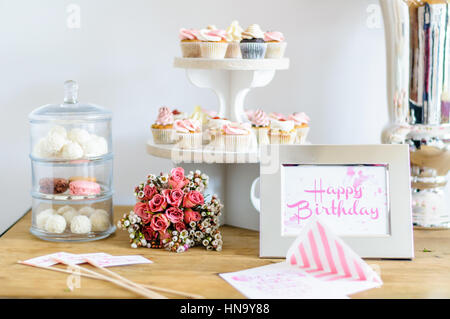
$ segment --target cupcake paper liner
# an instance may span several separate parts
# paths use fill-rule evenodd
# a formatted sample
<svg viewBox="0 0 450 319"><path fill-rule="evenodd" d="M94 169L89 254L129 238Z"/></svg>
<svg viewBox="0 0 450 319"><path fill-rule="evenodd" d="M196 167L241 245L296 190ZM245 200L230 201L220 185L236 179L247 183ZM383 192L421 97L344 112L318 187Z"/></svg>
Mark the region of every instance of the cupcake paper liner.
<svg viewBox="0 0 450 319"><path fill-rule="evenodd" d="M308 127L305 127L301 128L297 128L296 131L296 136L295 143L298 144L304 144L308 135L310 128Z"/></svg>
<svg viewBox="0 0 450 319"><path fill-rule="evenodd" d="M201 52L201 57L203 58L218 59L223 59L225 56L227 50L228 44L229 43L219 42L203 42L200 44Z"/></svg>
<svg viewBox="0 0 450 319"><path fill-rule="evenodd" d="M244 152L248 151L251 139L251 134L247 134L249 135L222 135L224 146L225 151L230 152Z"/></svg>
<svg viewBox="0 0 450 319"><path fill-rule="evenodd" d="M183 57L188 58L197 58L201 56L200 43L201 42L182 42L184 41L180 42L180 43L182 54Z"/></svg>
<svg viewBox="0 0 450 319"><path fill-rule="evenodd" d="M284 133L278 132L271 132L269 133L270 143L273 144L292 144L295 142L296 136L296 132L294 131L292 132L282 132Z"/></svg>
<svg viewBox="0 0 450 319"><path fill-rule="evenodd" d="M257 141L258 144L262 145L266 144L270 144L269 135L268 136L269 131L269 127L262 127L258 128L254 127L252 129L256 137Z"/></svg>
<svg viewBox="0 0 450 319"><path fill-rule="evenodd" d="M267 48L265 56L265 58L272 59L283 58L286 49L287 43L285 42L271 42L267 43Z"/></svg>
<svg viewBox="0 0 450 319"><path fill-rule="evenodd" d="M240 47L243 60L244 59L263 59L265 56L266 51L267 47L267 43L258 43L246 42L244 43L240 43Z"/></svg>
<svg viewBox="0 0 450 319"><path fill-rule="evenodd" d="M158 129L152 128L153 139L155 144L173 144L175 141L175 131L172 129Z"/></svg>
<svg viewBox="0 0 450 319"><path fill-rule="evenodd" d="M177 146L182 149L192 149L201 148L202 146L202 133L176 133L177 135Z"/></svg>
<svg viewBox="0 0 450 319"><path fill-rule="evenodd" d="M232 42L228 44L228 45L226 53L225 58L242 58L242 56L239 42Z"/></svg>

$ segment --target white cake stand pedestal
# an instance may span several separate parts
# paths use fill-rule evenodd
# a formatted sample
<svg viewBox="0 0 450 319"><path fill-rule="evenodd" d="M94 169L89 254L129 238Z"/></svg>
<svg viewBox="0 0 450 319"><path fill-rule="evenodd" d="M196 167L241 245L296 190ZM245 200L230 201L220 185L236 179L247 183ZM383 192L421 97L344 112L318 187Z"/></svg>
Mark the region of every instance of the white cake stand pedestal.
<svg viewBox="0 0 450 319"><path fill-rule="evenodd" d="M217 96L219 101L219 116L227 118L232 121L241 122L246 121L244 110L244 100L251 88L263 87L269 84L274 77L276 70L284 70L289 68L289 59L285 58L281 59L220 59L220 60L196 58L175 58L173 67L186 69L186 74L191 83L200 88L208 88L213 90Z"/></svg>
<svg viewBox="0 0 450 319"><path fill-rule="evenodd" d="M186 150L180 149L175 145L168 145L154 144L153 139L147 142L147 152L153 156L170 159L177 166L181 165L187 172L199 170L210 176L210 182L205 194L217 194L224 205L224 211L221 223L253 230L259 230L259 212L255 209L250 196L250 190L253 183L259 176L259 152L254 138L251 146L247 152L227 152L215 149L207 145L195 150ZM265 86L271 82L277 70L289 69L289 59L260 59L256 60L238 59L222 59L218 60L197 58L175 58L173 67L186 69L186 74L191 83L198 87L212 89L217 95L219 102L219 116L227 118L233 121L242 122L247 120L244 111L244 100L250 89Z"/></svg>

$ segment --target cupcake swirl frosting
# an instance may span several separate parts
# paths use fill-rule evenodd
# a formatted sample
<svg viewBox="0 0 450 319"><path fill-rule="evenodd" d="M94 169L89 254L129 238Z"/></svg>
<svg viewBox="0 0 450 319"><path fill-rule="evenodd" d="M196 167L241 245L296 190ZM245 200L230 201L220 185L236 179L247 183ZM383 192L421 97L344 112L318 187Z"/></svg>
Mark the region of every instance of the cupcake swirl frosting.
<svg viewBox="0 0 450 319"><path fill-rule="evenodd" d="M198 35L198 39L202 41L213 42L217 42L228 39L227 38L227 34L225 30L215 29L204 29L200 30Z"/></svg>
<svg viewBox="0 0 450 319"><path fill-rule="evenodd" d="M309 116L302 112L300 113L296 112L291 115L290 115L288 119L291 120L292 120L296 123L294 124L308 124L308 123L310 120Z"/></svg>
<svg viewBox="0 0 450 319"><path fill-rule="evenodd" d="M191 29L187 29L181 28L179 32L179 39L182 40L194 40L198 39L198 35L197 37L198 31L196 30Z"/></svg>
<svg viewBox="0 0 450 319"><path fill-rule="evenodd" d="M252 115L250 120L252 124L259 127L264 126L268 126L270 122L268 117L266 113L262 110L261 109L257 109Z"/></svg>
<svg viewBox="0 0 450 319"><path fill-rule="evenodd" d="M159 108L158 115L156 122L157 125L169 125L173 124L174 120L174 118L172 112L168 109L170 108L166 107L162 106L164 107Z"/></svg>
<svg viewBox="0 0 450 319"><path fill-rule="evenodd" d="M240 42L242 39L242 32L244 31L237 21L235 20L236 21L232 21L231 25L228 27L226 31L228 36L227 40L230 42Z"/></svg>
<svg viewBox="0 0 450 319"><path fill-rule="evenodd" d="M250 39L263 39L264 37L264 32L263 32L258 24L251 24L246 30L242 32L242 38L245 39L249 40Z"/></svg>
<svg viewBox="0 0 450 319"><path fill-rule="evenodd" d="M247 123L237 123L229 122L231 123L224 124L222 128L224 134L229 135L246 135L250 134L251 130L250 125Z"/></svg>
<svg viewBox="0 0 450 319"><path fill-rule="evenodd" d="M193 133L200 132L201 130L200 122L196 120L192 119L187 119L183 120L176 120L174 126L177 132L182 133Z"/></svg>
<svg viewBox="0 0 450 319"><path fill-rule="evenodd" d="M269 32L264 33L264 41L269 42L282 42L285 40L284 35L280 32L275 31Z"/></svg>

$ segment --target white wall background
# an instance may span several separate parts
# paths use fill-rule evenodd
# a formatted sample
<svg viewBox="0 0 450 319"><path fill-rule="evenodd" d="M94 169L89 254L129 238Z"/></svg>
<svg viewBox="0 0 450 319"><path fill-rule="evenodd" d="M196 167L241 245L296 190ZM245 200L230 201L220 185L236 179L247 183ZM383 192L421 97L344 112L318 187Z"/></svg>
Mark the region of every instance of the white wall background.
<svg viewBox="0 0 450 319"><path fill-rule="evenodd" d="M156 115L157 108L162 105L174 106L185 111L191 111L195 104L210 109L217 107L217 100L212 92L193 87L187 80L182 70L172 68L172 57L180 54L177 35L180 27L200 28L212 23L225 29L234 18L244 26L257 22L263 29L283 31L288 41L287 55L291 58L291 70L278 72L270 85L250 92L246 101L247 107L260 107L267 111L277 110L283 112L305 111L312 117L310 140L314 143L347 144L378 143L381 130L387 119L385 80L385 50L383 28L369 28L366 20L371 19L367 9L370 4L377 4L377 0L324 0L320 1L290 0L267 1L245 0L212 1L208 0L121 0L59 0L0 0L0 146L0 193L1 199L0 234L23 214L31 206L30 189L29 132L27 114L42 104L62 102L63 82L68 79L78 80L80 86L79 99L84 102L92 102L110 108L114 114L113 130L115 159L115 204L133 204L133 187L143 180L148 173L157 173L172 167L168 161L146 155L145 144L151 133L149 128ZM81 29L69 29L66 24L67 17L66 8L73 2L81 7Z"/></svg>

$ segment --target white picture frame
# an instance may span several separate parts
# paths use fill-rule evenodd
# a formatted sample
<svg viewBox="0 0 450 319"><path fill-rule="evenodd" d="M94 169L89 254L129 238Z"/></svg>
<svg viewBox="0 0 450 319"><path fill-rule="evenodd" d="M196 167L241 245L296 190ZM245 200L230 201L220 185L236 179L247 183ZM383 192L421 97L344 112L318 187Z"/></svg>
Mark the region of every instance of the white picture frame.
<svg viewBox="0 0 450 319"><path fill-rule="evenodd" d="M386 182L387 214L385 215L387 228L386 233L366 234L360 233L347 235L344 231L340 236L359 256L367 258L379 258L410 259L414 257L413 240L413 231L411 209L411 197L409 155L408 145L384 145L261 145L260 184L260 257L275 258L284 258L289 247L296 237L292 235L283 235L282 220L285 215L284 189L289 181L283 172L286 167L295 166L302 167L306 165L319 167L332 166L337 169L343 166L371 167L382 166L387 169ZM289 176L294 175L294 171L289 171ZM322 174L330 174L329 167L327 171Z"/></svg>

